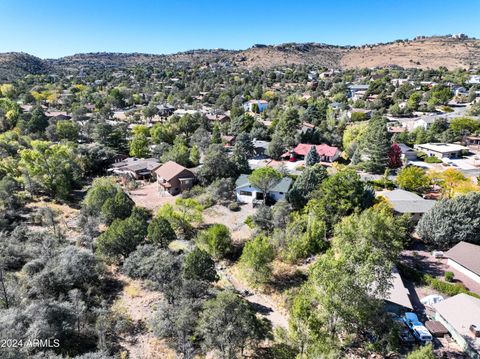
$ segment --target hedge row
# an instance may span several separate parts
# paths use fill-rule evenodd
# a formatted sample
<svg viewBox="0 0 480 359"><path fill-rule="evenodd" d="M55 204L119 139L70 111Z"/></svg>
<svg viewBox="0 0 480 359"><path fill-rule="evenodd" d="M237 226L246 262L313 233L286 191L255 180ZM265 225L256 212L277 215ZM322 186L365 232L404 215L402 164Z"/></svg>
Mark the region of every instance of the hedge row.
<svg viewBox="0 0 480 359"><path fill-rule="evenodd" d="M449 283L442 280L421 272L413 268L404 265L400 263L398 264L398 268L401 274L406 278L415 283L423 285L429 285L434 289L441 293L449 296L453 296L462 293L468 294L469 295L480 299L480 295L467 290L463 284L457 283Z"/></svg>

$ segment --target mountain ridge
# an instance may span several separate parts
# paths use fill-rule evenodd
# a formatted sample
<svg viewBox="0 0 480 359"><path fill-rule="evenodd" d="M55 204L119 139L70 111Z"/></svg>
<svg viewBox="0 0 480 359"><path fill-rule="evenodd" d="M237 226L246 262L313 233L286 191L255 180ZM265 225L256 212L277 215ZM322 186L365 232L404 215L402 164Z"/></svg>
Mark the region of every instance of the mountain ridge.
<svg viewBox="0 0 480 359"><path fill-rule="evenodd" d="M0 79L8 79L29 74L40 74L63 69L89 67L117 67L143 65L160 65L166 63L186 63L191 65L219 62L241 67L254 68L268 68L289 65L313 65L331 68L347 69L352 68L398 66L402 67L431 68L446 67L450 69L480 67L480 40L474 38L445 36L421 36L411 40L397 40L390 42L355 46L345 45L333 45L315 42L297 43L287 43L272 45L256 44L247 49L241 50L215 49L198 49L168 54L129 53L113 52L99 52L81 53L53 59L44 59L22 52L14 52L0 53Z"/></svg>

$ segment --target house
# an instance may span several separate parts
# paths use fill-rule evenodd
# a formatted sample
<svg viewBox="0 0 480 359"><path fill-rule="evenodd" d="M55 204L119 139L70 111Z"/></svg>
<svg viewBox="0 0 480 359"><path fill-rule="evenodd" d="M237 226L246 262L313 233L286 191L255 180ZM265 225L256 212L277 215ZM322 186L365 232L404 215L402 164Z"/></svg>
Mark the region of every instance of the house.
<svg viewBox="0 0 480 359"><path fill-rule="evenodd" d="M257 156L265 156L268 151L268 147L270 143L270 142L262 140L253 139L253 141L252 141L256 157Z"/></svg>
<svg viewBox="0 0 480 359"><path fill-rule="evenodd" d="M464 151L468 152L468 148L464 146L455 144L445 143L427 143L425 144L420 144L414 145L414 148L425 153L430 157L435 156L441 159L444 158L461 158Z"/></svg>
<svg viewBox="0 0 480 359"><path fill-rule="evenodd" d="M236 197L238 202L243 203L253 203L256 201L263 201L263 194L261 190L251 185L248 178L249 176L245 174L241 174L237 179L235 185ZM283 177L281 181L274 186L267 194L268 197L275 202L280 200L285 199L286 194L289 190L293 180L289 177Z"/></svg>
<svg viewBox="0 0 480 359"><path fill-rule="evenodd" d="M297 145L294 149L280 156L285 159L296 160L303 160L309 152L311 147L315 146L318 154L320 157L320 161L325 162L333 162L340 156L341 152L337 147L330 146L326 144L317 145L309 144L301 144L303 143Z"/></svg>
<svg viewBox="0 0 480 359"><path fill-rule="evenodd" d="M236 137L237 136L227 135L222 135L221 137L223 144L224 142L225 147L233 147L235 143Z"/></svg>
<svg viewBox="0 0 480 359"><path fill-rule="evenodd" d="M172 115L174 113L175 109L174 107L169 105L170 104L162 104L157 106L158 111L158 115L162 117L168 117Z"/></svg>
<svg viewBox="0 0 480 359"><path fill-rule="evenodd" d="M451 89L454 96L466 96L468 95L468 91L465 87L461 86L453 86Z"/></svg>
<svg viewBox="0 0 480 359"><path fill-rule="evenodd" d="M155 176L155 171L160 165L157 159L153 158L144 159L134 158L126 158L116 162L111 165L111 167L106 171L112 174L134 179L146 179L151 178Z"/></svg>
<svg viewBox="0 0 480 359"><path fill-rule="evenodd" d="M262 112L266 110L268 106L268 101L264 100L249 100L243 104L244 110L248 112L256 112L254 107L257 106L258 110L257 112L261 113Z"/></svg>
<svg viewBox="0 0 480 359"><path fill-rule="evenodd" d="M309 132L313 132L315 129L315 125L311 124L307 122L302 122L301 128L300 131L303 134L305 134Z"/></svg>
<svg viewBox="0 0 480 359"><path fill-rule="evenodd" d="M404 161L413 161L417 159L417 154L415 150L408 146L402 143L398 143L399 148L400 146L401 154L401 159Z"/></svg>
<svg viewBox="0 0 480 359"><path fill-rule="evenodd" d="M395 212L399 214L412 214L412 220L419 220L421 216L428 211L435 205L436 201L432 200L426 200L414 193L400 189L394 189L396 190L381 192L377 195L384 197L390 204Z"/></svg>
<svg viewBox="0 0 480 359"><path fill-rule="evenodd" d="M348 86L348 97L351 98L358 97L357 95L356 97L358 91L363 91L363 95L368 90L369 86L368 84L353 84Z"/></svg>
<svg viewBox="0 0 480 359"><path fill-rule="evenodd" d="M361 117L366 120L370 118L371 116L372 111L367 109L357 108L353 108L347 111L347 115L349 119L352 119L352 114L354 118L356 117L357 119Z"/></svg>
<svg viewBox="0 0 480 359"><path fill-rule="evenodd" d="M457 244L444 254L448 259L448 265L453 268L480 284L480 245L477 245L462 241Z"/></svg>
<svg viewBox="0 0 480 359"><path fill-rule="evenodd" d="M214 114L210 113L206 115L206 118L210 121L216 122L223 123L227 122L230 118L225 114Z"/></svg>
<svg viewBox="0 0 480 359"><path fill-rule="evenodd" d="M409 290L405 287L401 277L397 269L394 267L392 272L391 287L388 292L384 298L382 298L385 302L385 311L395 313L400 315L404 312L414 310L410 298L410 294Z"/></svg>
<svg viewBox="0 0 480 359"><path fill-rule="evenodd" d="M471 146L480 147L480 136L467 136L465 139L467 146Z"/></svg>
<svg viewBox="0 0 480 359"><path fill-rule="evenodd" d="M475 328L477 328L477 335L480 330L480 299L474 297L463 293L461 293L437 303L433 304L432 307L435 311L434 318L445 326L449 332L451 336L467 355L471 358L476 359L480 359L480 337L475 334Z"/></svg>
<svg viewBox="0 0 480 359"><path fill-rule="evenodd" d="M191 189L195 180L195 176L193 172L182 166L172 161L168 161L155 170L155 174L156 173L158 189L161 195L169 194L171 195L175 195L184 191Z"/></svg>
<svg viewBox="0 0 480 359"><path fill-rule="evenodd" d="M468 81L466 82L469 84L480 84L480 75L471 75Z"/></svg>
<svg viewBox="0 0 480 359"><path fill-rule="evenodd" d="M192 115L192 116L198 113L200 113L200 111L196 110L180 109L178 109L174 111L173 114L177 116L182 117L188 114L188 115Z"/></svg>

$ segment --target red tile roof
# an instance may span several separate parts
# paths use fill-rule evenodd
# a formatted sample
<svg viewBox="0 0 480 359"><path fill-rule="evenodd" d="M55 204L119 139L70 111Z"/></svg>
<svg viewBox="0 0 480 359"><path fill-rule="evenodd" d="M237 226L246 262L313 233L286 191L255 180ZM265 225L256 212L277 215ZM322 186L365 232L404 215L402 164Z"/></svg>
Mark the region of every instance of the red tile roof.
<svg viewBox="0 0 480 359"><path fill-rule="evenodd" d="M316 146L317 153L321 156L333 157L339 150L337 147L330 146L326 144L322 144L320 145L316 145ZM297 155L306 156L310 150L311 146L315 146L315 145L309 144L298 144L293 150L293 152L297 154Z"/></svg>

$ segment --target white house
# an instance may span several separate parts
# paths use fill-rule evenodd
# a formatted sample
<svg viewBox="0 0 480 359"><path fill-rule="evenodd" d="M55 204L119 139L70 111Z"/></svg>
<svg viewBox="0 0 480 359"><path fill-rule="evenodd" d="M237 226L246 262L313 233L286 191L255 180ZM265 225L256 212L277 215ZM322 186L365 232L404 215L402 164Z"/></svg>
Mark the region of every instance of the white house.
<svg viewBox="0 0 480 359"><path fill-rule="evenodd" d="M469 84L480 84L480 75L471 75L469 80L466 82Z"/></svg>
<svg viewBox="0 0 480 359"><path fill-rule="evenodd" d="M236 184L236 189L235 187L237 201L241 203L252 203L255 201L263 201L263 194L261 190L251 185L247 176L249 175L243 174L238 177ZM267 193L267 196L271 198L274 202L284 199L292 183L292 179L289 177L285 177Z"/></svg>
<svg viewBox="0 0 480 359"><path fill-rule="evenodd" d="M260 112L260 113L266 110L268 106L268 101L264 100L250 100L246 102L243 105L245 111L253 112L253 106L256 104L258 108L258 112Z"/></svg>
<svg viewBox="0 0 480 359"><path fill-rule="evenodd" d="M367 90L368 90L369 86L368 84L353 84L348 86L348 97L350 98L355 98L358 92L363 92L364 95Z"/></svg>
<svg viewBox="0 0 480 359"><path fill-rule="evenodd" d="M458 271L480 284L480 246L462 241L457 244L444 254L448 259L448 265Z"/></svg>
<svg viewBox="0 0 480 359"><path fill-rule="evenodd" d="M468 151L467 147L461 145L446 143L427 143L425 144L420 144L414 145L414 148L419 151L426 153L430 157L435 156L441 159L444 158L458 158L462 156L462 151Z"/></svg>

